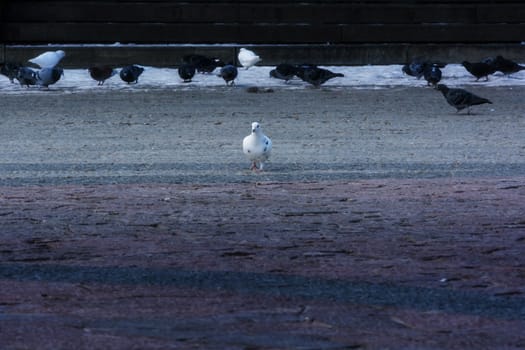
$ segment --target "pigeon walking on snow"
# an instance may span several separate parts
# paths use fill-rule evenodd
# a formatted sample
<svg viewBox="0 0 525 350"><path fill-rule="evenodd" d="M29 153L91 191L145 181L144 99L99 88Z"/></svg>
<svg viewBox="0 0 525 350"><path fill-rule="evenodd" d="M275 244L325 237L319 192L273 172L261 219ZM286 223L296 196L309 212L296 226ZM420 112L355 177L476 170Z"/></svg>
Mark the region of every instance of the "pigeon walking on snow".
<svg viewBox="0 0 525 350"><path fill-rule="evenodd" d="M496 70L501 72L505 75L507 75L507 76L511 74L516 73L522 70L525 70L525 66L522 66L515 62L511 60L505 58L500 55L498 55L494 60L493 64Z"/></svg>
<svg viewBox="0 0 525 350"><path fill-rule="evenodd" d="M65 52L62 50L58 50L56 51L48 51L43 53L38 56L28 60L28 61L37 65L41 68L52 68L56 66L65 55Z"/></svg>
<svg viewBox="0 0 525 350"><path fill-rule="evenodd" d="M463 61L462 64L467 71L475 77L477 82L480 78L485 77L486 79L484 80L488 81L488 75L492 74L497 71L496 70L495 66L489 63L483 62L476 62L472 63L468 61Z"/></svg>
<svg viewBox="0 0 525 350"><path fill-rule="evenodd" d="M234 81L238 74L238 70L235 66L231 64L228 64L223 67L222 67L218 76L223 78L226 83L226 85L234 85Z"/></svg>
<svg viewBox="0 0 525 350"><path fill-rule="evenodd" d="M178 71L179 77L186 83L191 81L195 74L196 70L194 65L192 64L186 63L179 66Z"/></svg>
<svg viewBox="0 0 525 350"><path fill-rule="evenodd" d="M36 83L41 86L48 88L50 84L51 85L54 84L59 81L61 77L64 73L62 68L58 67L55 67L51 68L44 68L37 72L36 75L37 80Z"/></svg>
<svg viewBox="0 0 525 350"><path fill-rule="evenodd" d="M297 71L297 76L302 80L311 84L316 87L318 87L323 84L327 81L333 78L338 77L344 77L344 74L340 73L335 73L323 68L319 68L314 66L315 67L299 68Z"/></svg>
<svg viewBox="0 0 525 350"><path fill-rule="evenodd" d="M470 114L470 106L483 104L486 103L493 104L490 100L478 96L474 94L463 89L457 88L450 88L443 84L437 85L437 90L441 91L447 102L452 106L457 109L457 113L463 109L467 108L467 114Z"/></svg>
<svg viewBox="0 0 525 350"><path fill-rule="evenodd" d="M132 83L138 83L139 76L144 72L144 68L136 65L129 65L122 68L119 73L121 80L129 84Z"/></svg>
<svg viewBox="0 0 525 350"><path fill-rule="evenodd" d="M240 48L240 50L238 54L238 59L240 64L246 69L248 69L253 66L257 63L261 61L261 58L252 51L244 48Z"/></svg>
<svg viewBox="0 0 525 350"><path fill-rule="evenodd" d="M88 70L90 74L91 78L92 78L97 81L99 86L103 85L106 80L110 78L118 72L113 68L109 66L103 65L105 66L98 66L90 67Z"/></svg>
<svg viewBox="0 0 525 350"><path fill-rule="evenodd" d="M277 65L275 69L272 69L269 73L270 77L279 79L283 80L287 82L292 79L296 75L297 71L297 67L294 65L286 63L282 63L278 65Z"/></svg>
<svg viewBox="0 0 525 350"><path fill-rule="evenodd" d="M19 82L21 86L25 86L28 87L32 85L36 85L37 81L37 75L35 71L30 68L26 67L20 67L17 72L17 74L16 78Z"/></svg>
<svg viewBox="0 0 525 350"><path fill-rule="evenodd" d="M10 62L0 63L0 74L4 75L5 76L9 79L11 83L14 83L14 79L15 79L21 66L17 63Z"/></svg>
<svg viewBox="0 0 525 350"><path fill-rule="evenodd" d="M263 170L264 162L267 161L271 153L272 145L271 139L264 134L260 125L258 122L253 122L251 129L251 134L245 137L242 145L244 153L252 163L251 170Z"/></svg>

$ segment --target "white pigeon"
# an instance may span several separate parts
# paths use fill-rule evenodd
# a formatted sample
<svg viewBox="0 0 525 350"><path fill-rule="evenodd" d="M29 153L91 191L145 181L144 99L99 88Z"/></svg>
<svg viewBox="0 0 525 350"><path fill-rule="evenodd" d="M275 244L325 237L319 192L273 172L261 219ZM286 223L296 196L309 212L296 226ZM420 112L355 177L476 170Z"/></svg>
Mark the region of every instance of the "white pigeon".
<svg viewBox="0 0 525 350"><path fill-rule="evenodd" d="M259 123L253 121L251 134L247 136L243 139L243 151L252 162L250 170L262 170L265 161L269 158L271 151L272 147L272 143L271 139L264 134L261 127Z"/></svg>
<svg viewBox="0 0 525 350"><path fill-rule="evenodd" d="M240 50L238 56L239 63L246 69L248 69L252 66L253 66L260 61L261 61L261 58L252 51L248 50L244 48L240 48Z"/></svg>
<svg viewBox="0 0 525 350"><path fill-rule="evenodd" d="M62 50L58 50L56 51L48 51L43 53L38 56L28 60L28 61L37 65L42 68L52 68L56 66L65 55L65 52Z"/></svg>

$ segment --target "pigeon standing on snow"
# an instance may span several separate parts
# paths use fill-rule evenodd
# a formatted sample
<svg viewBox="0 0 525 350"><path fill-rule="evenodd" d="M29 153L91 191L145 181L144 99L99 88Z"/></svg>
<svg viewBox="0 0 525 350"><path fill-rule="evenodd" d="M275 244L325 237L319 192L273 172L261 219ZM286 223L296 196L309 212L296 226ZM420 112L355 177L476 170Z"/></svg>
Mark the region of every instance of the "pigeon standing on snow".
<svg viewBox="0 0 525 350"><path fill-rule="evenodd" d="M63 69L59 67L54 67L52 68L44 68L37 72L36 75L37 80L36 83L41 86L46 87L46 88L60 80L61 76L65 73L63 73Z"/></svg>
<svg viewBox="0 0 525 350"><path fill-rule="evenodd" d="M232 64L228 64L223 67L222 67L218 76L223 78L225 81L227 86L228 85L234 85L234 80L237 76L238 72L237 68L233 65Z"/></svg>
<svg viewBox="0 0 525 350"><path fill-rule="evenodd" d="M125 82L129 84L132 83L138 83L138 79L140 75L144 72L144 68L140 67L136 65L130 65L122 68L119 75L121 79Z"/></svg>
<svg viewBox="0 0 525 350"><path fill-rule="evenodd" d="M62 50L58 50L56 51L48 51L43 53L38 56L28 60L28 61L37 65L41 68L52 68L56 66L65 55L65 52Z"/></svg>
<svg viewBox="0 0 525 350"><path fill-rule="evenodd" d="M408 74L406 75L417 77L415 78L420 79L424 74L424 72L428 64L427 62L422 61L418 59L416 59L410 63L403 65L402 69L403 73Z"/></svg>
<svg viewBox="0 0 525 350"><path fill-rule="evenodd" d="M240 48L240 50L238 54L238 59L240 64L246 69L248 69L253 66L257 63L261 61L261 58L252 51L249 50L244 48Z"/></svg>
<svg viewBox="0 0 525 350"><path fill-rule="evenodd" d="M251 129L251 134L247 136L243 139L243 152L249 159L252 163L251 170L262 170L265 162L269 158L271 151L272 147L272 143L271 139L264 134L260 125L258 122L253 122Z"/></svg>
<svg viewBox="0 0 525 350"><path fill-rule="evenodd" d="M16 63L10 62L0 63L0 74L4 75L5 76L9 79L11 83L14 83L14 79L16 78L19 68L20 70L20 65Z"/></svg>
<svg viewBox="0 0 525 350"><path fill-rule="evenodd" d="M110 78L118 72L110 66L93 66L95 67L90 67L88 70L92 78L97 81L99 86L103 85L106 80Z"/></svg>
<svg viewBox="0 0 525 350"><path fill-rule="evenodd" d="M500 55L499 55L494 59L493 64L496 70L501 72L505 75L507 75L507 76L511 74L516 73L522 70L525 70L525 66L522 66L515 62L511 60L505 58Z"/></svg>
<svg viewBox="0 0 525 350"><path fill-rule="evenodd" d="M426 67L423 75L425 80L426 80L428 85L431 85L435 87L442 77L442 73L438 65L434 64L432 66L428 66Z"/></svg>
<svg viewBox="0 0 525 350"><path fill-rule="evenodd" d="M195 74L196 70L195 66L192 64L186 63L179 66L178 71L179 77L186 83L191 81Z"/></svg>
<svg viewBox="0 0 525 350"><path fill-rule="evenodd" d="M323 84L327 81L333 78L338 77L344 77L343 73L335 73L323 68L313 67L309 66L305 68L299 68L297 71L297 76L302 80L311 84L316 87L318 87Z"/></svg>
<svg viewBox="0 0 525 350"><path fill-rule="evenodd" d="M462 64L467 71L471 74L476 77L476 81L483 77L487 78L484 80L488 81L488 75L492 74L496 72L496 69L494 65L484 62L476 62L472 63L468 61L463 61Z"/></svg>
<svg viewBox="0 0 525 350"><path fill-rule="evenodd" d="M463 89L455 88L449 88L443 84L437 85L437 90L441 91L446 100L449 104L457 109L457 113L463 109L467 108L468 114L470 114L470 106L483 104L486 103L493 104L490 100L478 96L474 94Z"/></svg>
<svg viewBox="0 0 525 350"><path fill-rule="evenodd" d="M37 76L35 71L30 68L26 67L20 67L18 70L16 78L19 82L21 86L25 86L28 87L32 85L36 85L37 81Z"/></svg>

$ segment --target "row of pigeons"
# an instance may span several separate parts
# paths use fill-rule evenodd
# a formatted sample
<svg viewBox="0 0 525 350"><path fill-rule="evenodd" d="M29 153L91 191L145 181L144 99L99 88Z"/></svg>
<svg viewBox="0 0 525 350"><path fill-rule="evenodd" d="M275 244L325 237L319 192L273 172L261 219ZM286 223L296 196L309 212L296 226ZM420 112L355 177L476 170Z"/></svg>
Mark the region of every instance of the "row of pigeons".
<svg viewBox="0 0 525 350"><path fill-rule="evenodd" d="M445 68L446 64L428 61L418 58L409 63L405 64L402 68L403 73L420 79L422 76L427 82L427 84L433 86L443 94L448 104L454 107L458 112L466 108L469 114L471 106L483 104L487 103L492 104L491 100L476 95L464 89L458 88L450 88L444 84L437 84L441 81L442 75L441 68ZM498 71L507 76L525 69L525 67L500 55L494 58L490 57L478 62L463 61L462 66L472 75L478 80L484 77L488 82L488 76Z"/></svg>
<svg viewBox="0 0 525 350"><path fill-rule="evenodd" d="M47 87L58 82L64 74L64 70L57 65L65 57L65 53L62 49L55 51L47 51L27 61L40 67L38 70L18 63L8 62L0 64L0 74L9 78L12 83L16 80L23 86L30 86L34 85ZM190 54L183 57L183 62L178 68L178 73L183 82L191 82L196 73L212 74L219 67L218 76L224 80L227 85L233 85L239 73L237 65L232 62L224 63L221 59L197 54ZM285 80L287 82L296 77L317 87L329 80L336 77L343 77L342 73L335 73L312 64L295 65L284 63L279 65L269 73L271 77ZM144 72L144 68L137 65L129 65L118 70L110 65L99 65L88 68L89 75L101 86L108 79L118 74L123 81L129 84L138 82L140 75ZM244 69L248 69L261 61L260 57L251 50L241 48L237 57L239 63Z"/></svg>
<svg viewBox="0 0 525 350"><path fill-rule="evenodd" d="M525 69L525 67L515 62L500 55L494 57L488 57L479 62L462 61L462 65L469 73L475 77L477 81L483 77L488 82L488 76L497 72L500 72L507 76L511 75ZM420 79L422 77L427 81L428 85L436 86L442 77L441 69L445 67L446 63L428 61L420 58L416 58L409 63L405 64L402 68L403 73Z"/></svg>

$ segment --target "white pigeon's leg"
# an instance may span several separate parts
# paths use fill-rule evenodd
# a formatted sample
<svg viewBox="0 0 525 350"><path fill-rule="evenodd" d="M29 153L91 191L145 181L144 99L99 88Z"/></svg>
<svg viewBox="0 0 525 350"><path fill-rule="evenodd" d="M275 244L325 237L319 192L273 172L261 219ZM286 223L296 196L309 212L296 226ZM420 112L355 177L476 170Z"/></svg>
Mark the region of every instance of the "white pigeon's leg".
<svg viewBox="0 0 525 350"><path fill-rule="evenodd" d="M253 161L251 166L250 169L251 170L257 170L257 166L256 161Z"/></svg>

